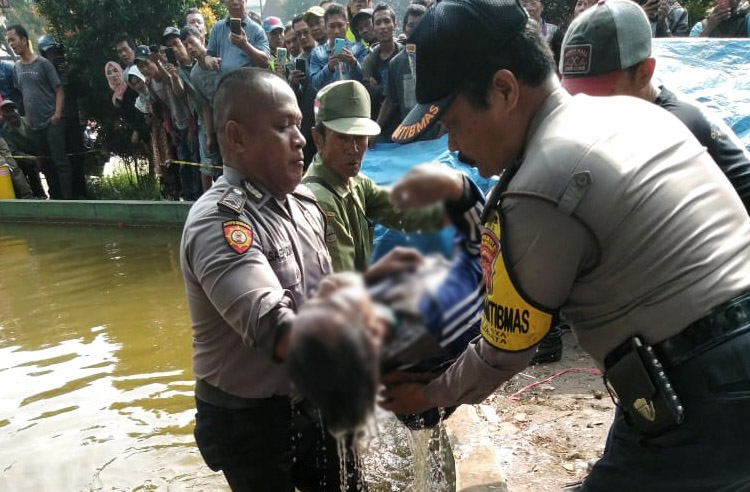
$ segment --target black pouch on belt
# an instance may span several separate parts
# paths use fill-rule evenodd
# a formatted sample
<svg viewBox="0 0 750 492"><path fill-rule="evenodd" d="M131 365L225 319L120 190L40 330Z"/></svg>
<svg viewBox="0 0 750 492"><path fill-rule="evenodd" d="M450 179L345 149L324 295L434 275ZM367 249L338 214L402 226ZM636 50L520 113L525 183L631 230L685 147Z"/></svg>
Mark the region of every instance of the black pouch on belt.
<svg viewBox="0 0 750 492"><path fill-rule="evenodd" d="M653 437L677 426L684 420L684 409L652 347L645 345L639 336L635 336L624 343L610 353L605 359L605 383L613 399L641 434Z"/></svg>

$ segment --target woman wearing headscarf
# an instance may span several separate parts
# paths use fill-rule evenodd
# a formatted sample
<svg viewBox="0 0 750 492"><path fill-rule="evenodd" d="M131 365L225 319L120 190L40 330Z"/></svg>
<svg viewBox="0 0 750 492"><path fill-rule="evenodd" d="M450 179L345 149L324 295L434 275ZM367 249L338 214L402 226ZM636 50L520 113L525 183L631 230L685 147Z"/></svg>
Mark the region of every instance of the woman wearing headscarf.
<svg viewBox="0 0 750 492"><path fill-rule="evenodd" d="M109 86L113 93L112 100L113 105L118 108L122 108L124 94L127 92L128 87L124 79L123 71L119 64L110 60L105 66L105 74Z"/></svg>

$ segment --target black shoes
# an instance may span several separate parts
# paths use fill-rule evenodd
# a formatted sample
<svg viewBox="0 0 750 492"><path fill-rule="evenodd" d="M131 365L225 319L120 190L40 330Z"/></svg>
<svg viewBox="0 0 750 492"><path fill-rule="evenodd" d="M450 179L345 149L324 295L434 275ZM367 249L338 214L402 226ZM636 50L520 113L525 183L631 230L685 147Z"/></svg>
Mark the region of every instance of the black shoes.
<svg viewBox="0 0 750 492"><path fill-rule="evenodd" d="M547 335L543 338L537 347L537 350L529 365L544 364L554 362L561 360L563 346L562 341L563 325L557 325L551 329Z"/></svg>

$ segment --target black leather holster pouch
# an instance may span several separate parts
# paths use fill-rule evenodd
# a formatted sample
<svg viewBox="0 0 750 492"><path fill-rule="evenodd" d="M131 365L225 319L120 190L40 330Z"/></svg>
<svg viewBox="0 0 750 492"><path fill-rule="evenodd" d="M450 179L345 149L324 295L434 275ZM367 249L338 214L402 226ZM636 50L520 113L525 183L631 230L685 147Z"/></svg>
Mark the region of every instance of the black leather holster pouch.
<svg viewBox="0 0 750 492"><path fill-rule="evenodd" d="M654 437L674 428L682 422L684 417L684 409L652 347L644 344L640 337L635 336L619 346L605 358L605 367L604 382L615 403L625 414L626 419L644 436Z"/></svg>

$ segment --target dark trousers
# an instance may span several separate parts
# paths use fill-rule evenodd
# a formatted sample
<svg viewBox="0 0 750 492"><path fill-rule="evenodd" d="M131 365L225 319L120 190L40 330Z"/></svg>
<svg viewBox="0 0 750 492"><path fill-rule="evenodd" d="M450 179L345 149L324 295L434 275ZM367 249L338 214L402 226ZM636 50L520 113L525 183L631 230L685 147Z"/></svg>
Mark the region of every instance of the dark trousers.
<svg viewBox="0 0 750 492"><path fill-rule="evenodd" d="M685 409L685 419L678 427L655 438L645 438L634 430L621 410L617 410L604 455L596 464L580 490L588 492L597 491L628 490L670 492L750 490L750 331L715 347L693 359L666 371Z"/></svg>
<svg viewBox="0 0 750 492"><path fill-rule="evenodd" d="M184 200L193 201L198 199L203 192L200 176L200 166L181 164L179 171L181 196ZM190 128L182 130L176 130L178 140L176 143L178 160L194 163L200 163L200 158L199 149L197 145L197 134L195 140L196 146L192 145L189 136Z"/></svg>
<svg viewBox="0 0 750 492"><path fill-rule="evenodd" d="M69 159L71 166L71 176L72 196L77 199L87 199L85 168L86 155L84 153L86 149L83 144L83 130L80 124L76 121L72 121L65 124L65 138L67 154L69 154Z"/></svg>
<svg viewBox="0 0 750 492"><path fill-rule="evenodd" d="M42 171L45 175L49 189L49 194L52 199L68 199L72 198L72 175L70 162L66 154L65 135L65 128L62 122L55 125L49 124L45 128L35 131L36 137L39 143L39 148L49 151L49 155L52 159L46 158L41 160L42 164Z"/></svg>
<svg viewBox="0 0 750 492"><path fill-rule="evenodd" d="M222 470L233 492L293 492L295 487L302 492L315 491L340 491L340 469L336 441L321 425L317 412L290 405L289 398L275 397L263 401L258 407L238 410L224 408L209 404L196 398L197 415L194 435L202 455L208 466L215 471ZM366 491L359 464L352 449L352 443L350 438L347 442L346 472L347 491Z"/></svg>
<svg viewBox="0 0 750 492"><path fill-rule="evenodd" d="M25 159L19 159L18 163L27 180L31 188L32 192L34 198L42 199L46 199L47 197L43 187L37 166L37 160Z"/></svg>

